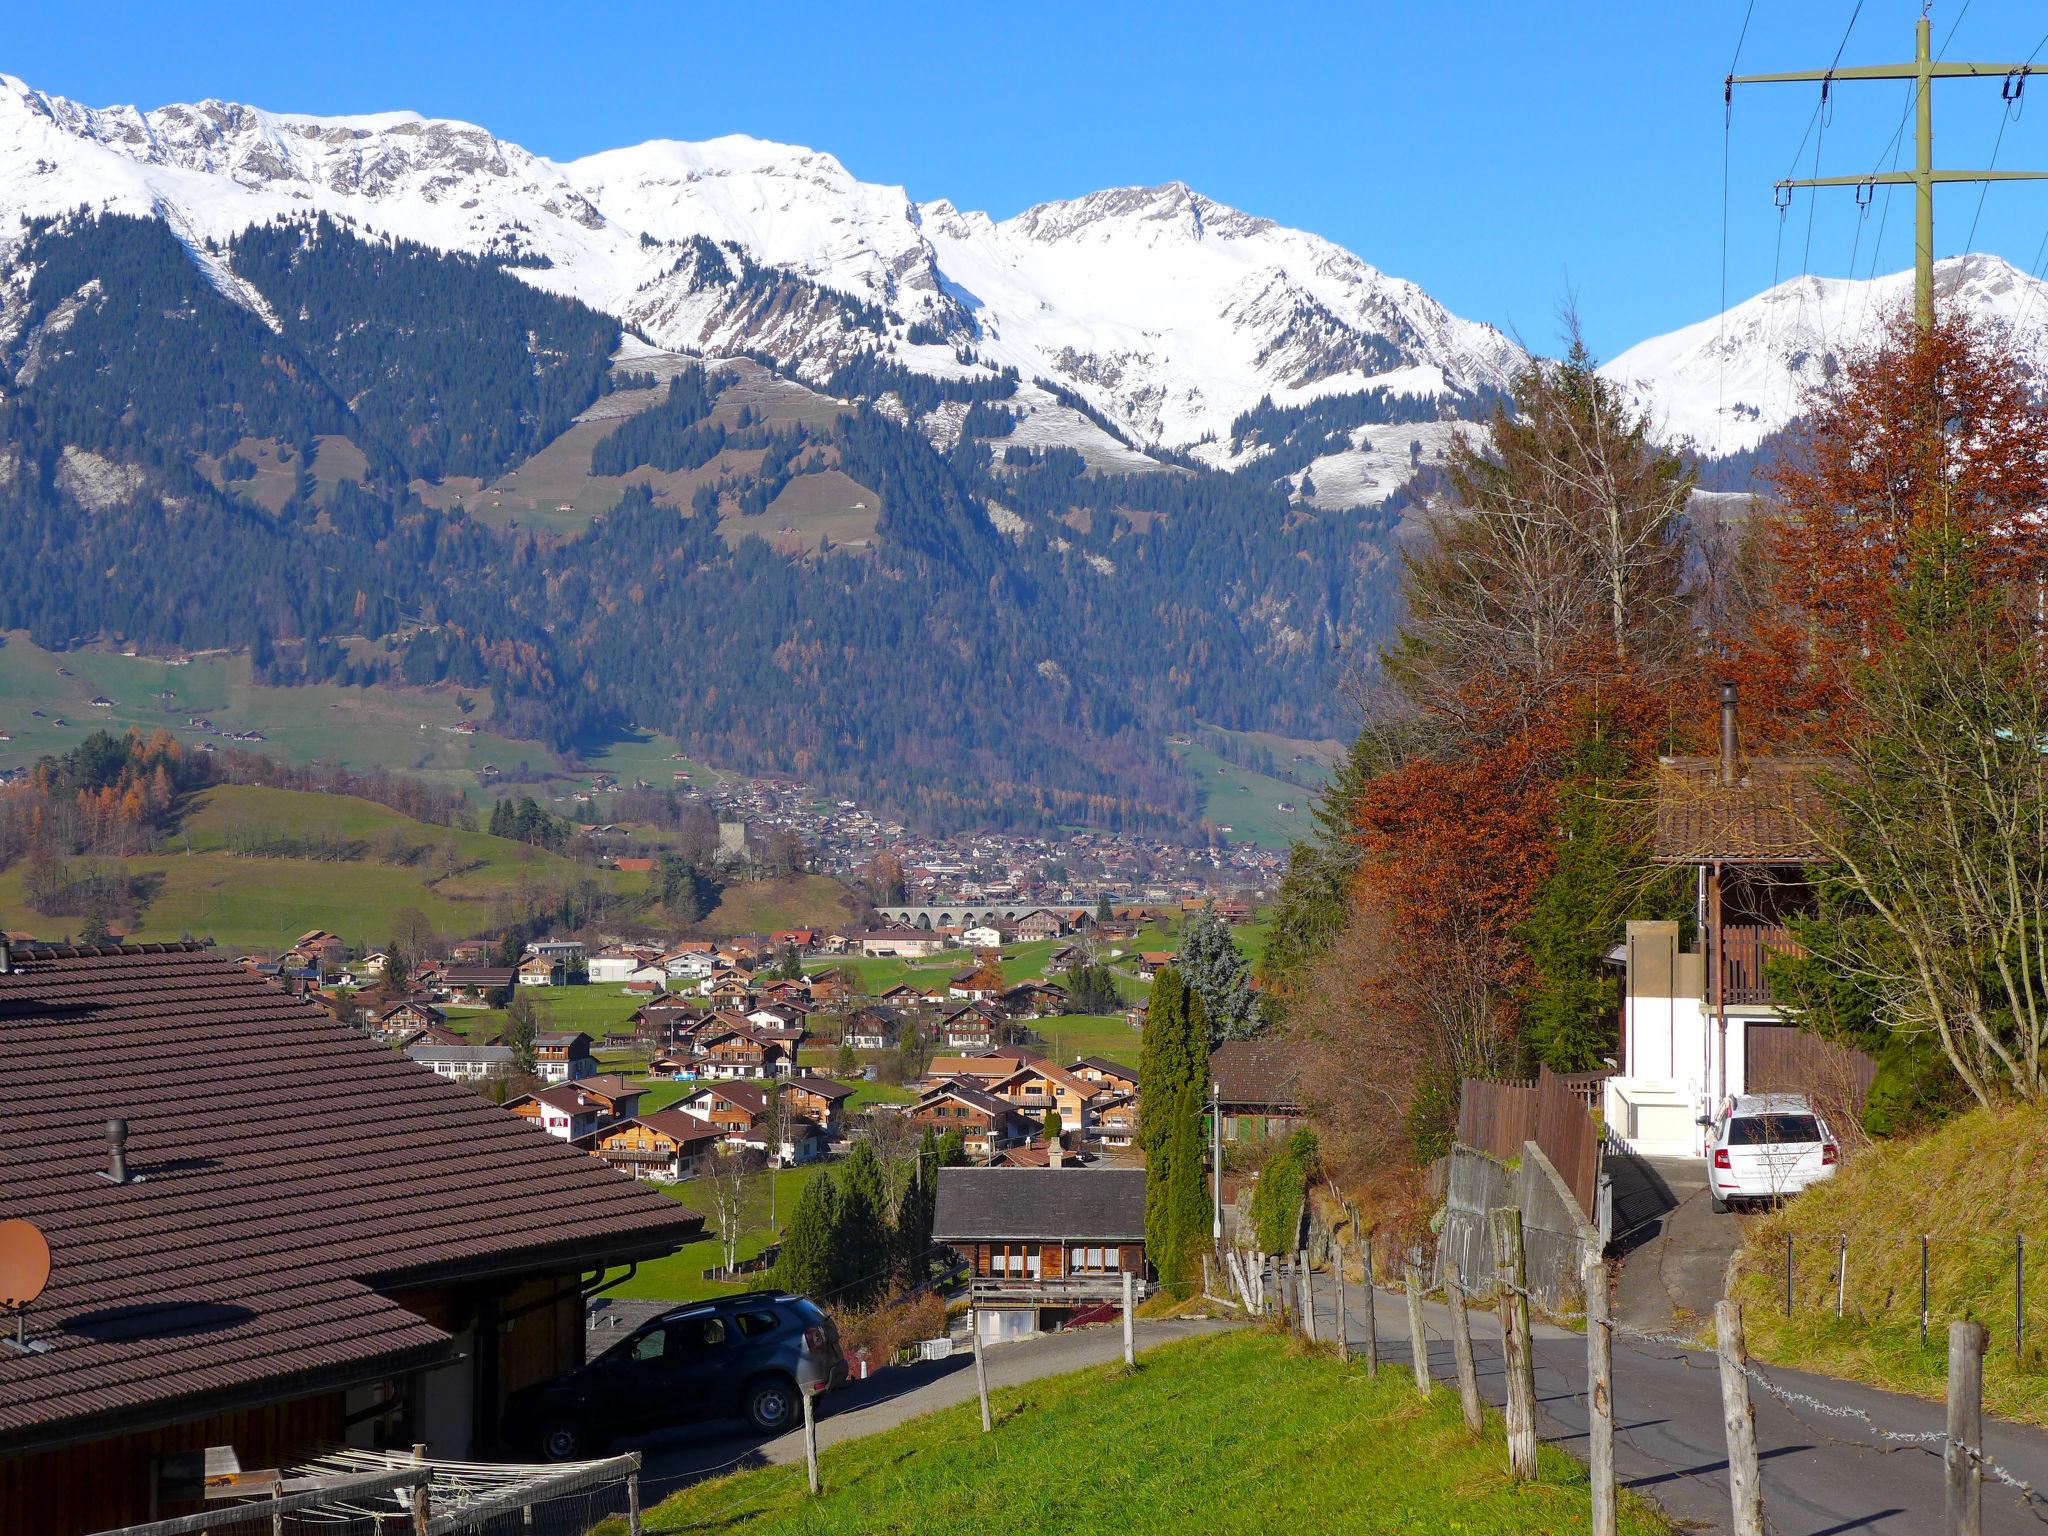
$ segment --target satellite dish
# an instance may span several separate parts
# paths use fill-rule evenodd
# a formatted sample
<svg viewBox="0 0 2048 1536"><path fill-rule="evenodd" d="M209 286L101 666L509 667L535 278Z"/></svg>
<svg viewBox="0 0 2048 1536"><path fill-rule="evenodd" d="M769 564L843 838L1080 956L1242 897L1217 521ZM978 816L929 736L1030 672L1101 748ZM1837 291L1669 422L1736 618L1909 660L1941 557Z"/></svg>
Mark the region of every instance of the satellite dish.
<svg viewBox="0 0 2048 1536"><path fill-rule="evenodd" d="M0 1310L19 1311L38 1298L46 1286L51 1270L50 1250L42 1231L31 1222L21 1219L0 1220Z"/></svg>

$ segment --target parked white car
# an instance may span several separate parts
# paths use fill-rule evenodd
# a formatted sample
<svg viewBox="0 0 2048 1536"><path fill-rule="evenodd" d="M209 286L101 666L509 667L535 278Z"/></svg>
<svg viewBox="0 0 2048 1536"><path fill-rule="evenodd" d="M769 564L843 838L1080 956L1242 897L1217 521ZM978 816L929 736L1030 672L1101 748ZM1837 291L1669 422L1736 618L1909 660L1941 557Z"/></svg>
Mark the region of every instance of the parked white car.
<svg viewBox="0 0 2048 1536"><path fill-rule="evenodd" d="M1733 1096L1723 1108L1709 1152L1709 1191L1714 1212L1725 1213L1733 1203L1773 1201L1798 1193L1817 1181L1833 1175L1839 1162L1839 1143L1806 1097L1789 1093Z"/></svg>

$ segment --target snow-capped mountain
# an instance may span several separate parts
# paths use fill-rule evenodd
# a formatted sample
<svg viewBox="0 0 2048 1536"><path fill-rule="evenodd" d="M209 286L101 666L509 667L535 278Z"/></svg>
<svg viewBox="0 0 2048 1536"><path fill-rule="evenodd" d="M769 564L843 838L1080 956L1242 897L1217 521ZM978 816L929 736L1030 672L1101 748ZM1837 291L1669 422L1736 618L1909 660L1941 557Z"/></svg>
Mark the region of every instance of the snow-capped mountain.
<svg viewBox="0 0 2048 1536"><path fill-rule="evenodd" d="M1280 406L1378 386L1414 396L1499 389L1525 354L1495 328L1453 316L1414 284L1386 276L1334 243L1216 204L1182 185L1112 190L1033 208L1003 222L853 178L831 155L737 136L696 143L659 141L558 164L471 125L404 113L314 118L213 101L155 109L90 109L0 76L0 243L19 220L87 207L166 219L228 294L237 282L207 247L258 221L323 213L368 232L516 259L521 277L614 314L661 347L712 352L757 349L818 378L858 350L880 346L922 372L1008 366L1071 390L1135 441L1177 447L1228 434L1233 417L1268 395Z"/></svg>
<svg viewBox="0 0 2048 1536"><path fill-rule="evenodd" d="M1808 392L1825 382L1845 355L1871 340L1887 318L1911 307L1913 275L1908 271L1861 281L1804 276L1785 282L1714 317L1639 343L1602 366L1603 375L1629 388L1665 437L1689 439L1704 454L1715 457L1753 448L1801 414ZM1995 256L1978 254L1945 259L1935 265L1936 302L2005 329L2023 365L2048 378L2048 285Z"/></svg>

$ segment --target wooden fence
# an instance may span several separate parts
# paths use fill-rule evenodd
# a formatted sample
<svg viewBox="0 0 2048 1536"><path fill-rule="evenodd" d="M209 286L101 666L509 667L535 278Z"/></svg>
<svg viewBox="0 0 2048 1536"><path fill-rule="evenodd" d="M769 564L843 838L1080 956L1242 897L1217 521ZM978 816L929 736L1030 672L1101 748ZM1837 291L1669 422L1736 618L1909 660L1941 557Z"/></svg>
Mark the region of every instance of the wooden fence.
<svg viewBox="0 0 2048 1536"><path fill-rule="evenodd" d="M1598 1131L1588 1108L1586 1074L1563 1078L1544 1069L1535 1081L1466 1079L1461 1090L1457 1140L1502 1159L1521 1159L1527 1142L1534 1141L1566 1183L1586 1220L1595 1220L1600 1156Z"/></svg>
<svg viewBox="0 0 2048 1536"><path fill-rule="evenodd" d="M1859 1121L1878 1065L1861 1052L1828 1041L1795 1026L1749 1023L1745 1038L1745 1087L1751 1093L1782 1092L1807 1094L1830 1119L1846 1124Z"/></svg>

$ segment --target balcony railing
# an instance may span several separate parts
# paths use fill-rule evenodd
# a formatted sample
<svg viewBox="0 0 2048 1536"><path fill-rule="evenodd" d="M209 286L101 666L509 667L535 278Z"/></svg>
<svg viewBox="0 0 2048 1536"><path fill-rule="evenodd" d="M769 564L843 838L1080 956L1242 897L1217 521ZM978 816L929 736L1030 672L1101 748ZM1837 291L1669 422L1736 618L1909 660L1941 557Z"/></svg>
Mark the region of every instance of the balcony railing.
<svg viewBox="0 0 2048 1536"><path fill-rule="evenodd" d="M1804 952L1786 928L1758 925L1731 925L1723 928L1721 957L1723 997L1730 1006L1764 1006L1776 1001L1766 978L1766 964L1772 955L1798 955Z"/></svg>
<svg viewBox="0 0 2048 1536"><path fill-rule="evenodd" d="M971 1281L970 1292L973 1303L984 1305L1006 1302L1044 1306L1059 1306L1121 1299L1123 1280L1120 1270L1101 1273L1048 1277L1023 1275L977 1276ZM1141 1275L1135 1283L1135 1298L1141 1300L1151 1292L1148 1284Z"/></svg>

